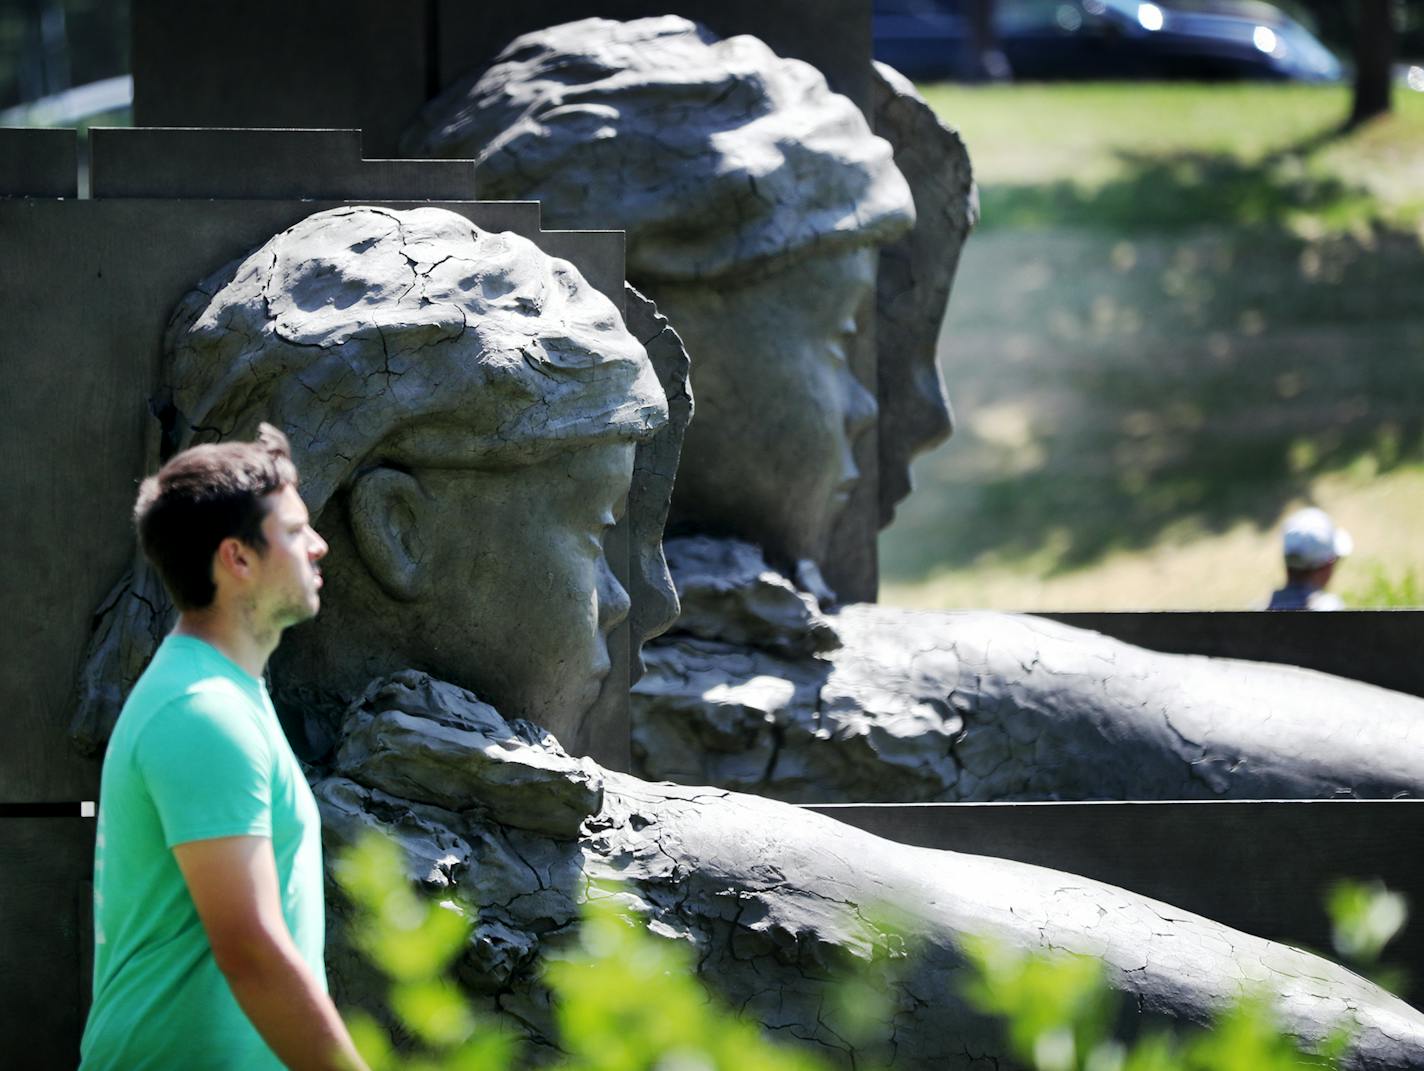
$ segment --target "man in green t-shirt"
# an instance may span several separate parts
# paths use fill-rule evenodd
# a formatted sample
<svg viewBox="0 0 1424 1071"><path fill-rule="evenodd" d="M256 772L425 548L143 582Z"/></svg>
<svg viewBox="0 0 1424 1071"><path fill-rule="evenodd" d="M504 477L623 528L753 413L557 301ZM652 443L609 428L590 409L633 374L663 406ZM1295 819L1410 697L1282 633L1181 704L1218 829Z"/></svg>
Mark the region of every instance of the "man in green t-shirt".
<svg viewBox="0 0 1424 1071"><path fill-rule="evenodd" d="M309 787L276 718L261 675L284 629L317 613L321 580L317 564L328 547L310 525L284 435L264 423L255 442L197 446L176 456L142 484L134 512L140 541L179 611L178 621L129 695L115 727L103 765L95 859L93 1002L81 1044L82 1071L139 1071L143 1069L361 1069L363 1065L327 992L324 962L324 907L319 815Z"/></svg>

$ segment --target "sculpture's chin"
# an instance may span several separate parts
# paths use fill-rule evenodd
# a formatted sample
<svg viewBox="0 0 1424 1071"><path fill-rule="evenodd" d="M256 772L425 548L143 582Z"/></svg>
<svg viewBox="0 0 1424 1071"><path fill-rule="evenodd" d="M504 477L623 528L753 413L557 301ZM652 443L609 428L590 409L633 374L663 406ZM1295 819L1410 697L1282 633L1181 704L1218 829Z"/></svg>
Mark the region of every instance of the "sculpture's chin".
<svg viewBox="0 0 1424 1071"><path fill-rule="evenodd" d="M532 722L549 732L564 746L576 752L585 750L581 736L609 678L609 664L605 657L602 671L584 678L576 684L568 683L564 687L544 696L530 698L522 703L504 705L495 700L495 705L505 717L518 717Z"/></svg>

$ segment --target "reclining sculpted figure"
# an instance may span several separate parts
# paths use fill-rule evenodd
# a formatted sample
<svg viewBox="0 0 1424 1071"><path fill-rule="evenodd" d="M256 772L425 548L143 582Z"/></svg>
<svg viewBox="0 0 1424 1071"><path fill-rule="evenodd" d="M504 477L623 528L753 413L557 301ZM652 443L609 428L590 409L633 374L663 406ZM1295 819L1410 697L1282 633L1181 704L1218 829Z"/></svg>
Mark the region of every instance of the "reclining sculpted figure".
<svg viewBox="0 0 1424 1071"><path fill-rule="evenodd" d="M532 1037L546 1036L548 1016L532 963L571 936L585 877L621 879L628 911L655 931L695 943L706 982L759 1019L845 1058L845 1028L825 1000L829 967L863 962L872 950L861 916L883 906L901 915L916 957L893 985L895 1067L968 1068L1004 1052L995 1030L960 1003L955 986L963 961L956 942L977 933L1029 948L1068 947L1105 955L1117 986L1145 1013L1199 1021L1250 984L1271 991L1290 1030L1317 1042L1343 1017L1358 1024L1348 1067L1383 1071L1424 1061L1424 1016L1345 969L1105 885L1021 864L900 846L776 800L647 782L568 756L549 733L518 716L536 714L576 733L607 663L604 637L628 603L606 569L600 539L630 487L633 448L667 421L667 404L646 354L612 305L569 266L515 235L488 233L441 209L346 208L315 214L204 281L178 305L168 336L167 446L246 432L263 415L287 429L314 521L330 542L321 618L292 632L293 657L273 669L279 690L296 699L351 688L334 752L310 770L330 845L370 826L396 834L415 878L476 918L475 932L457 967L472 998L513 1014ZM328 943L334 993L344 1002L370 999L369 980L336 933ZM101 661L125 639L144 645L148 619L112 614L113 626L91 654Z"/></svg>
<svg viewBox="0 0 1424 1071"><path fill-rule="evenodd" d="M822 561L834 520L853 487L850 442L874 424L875 406L844 368L845 334L870 301L876 248L899 238L880 293L880 395L890 426L882 436L882 520L906 488L909 452L941 440L950 422L933 350L955 257L977 209L962 146L893 71L878 70L877 113L900 140L893 151L807 64L780 58L751 38L723 40L673 16L622 23L590 18L516 39L488 70L459 82L428 107L407 138L412 151L474 159L485 196L540 199L556 225L625 228L631 280L655 299L688 344L699 407L680 466L670 532L711 536L668 543L684 611L672 634L647 650L648 673L635 689L635 755L642 774L805 801L1395 797L1424 795L1424 700L1293 668L1157 654L1050 622L1002 614L915 614L863 604L838 610L802 560ZM943 237L903 254L905 232L916 215Z"/></svg>

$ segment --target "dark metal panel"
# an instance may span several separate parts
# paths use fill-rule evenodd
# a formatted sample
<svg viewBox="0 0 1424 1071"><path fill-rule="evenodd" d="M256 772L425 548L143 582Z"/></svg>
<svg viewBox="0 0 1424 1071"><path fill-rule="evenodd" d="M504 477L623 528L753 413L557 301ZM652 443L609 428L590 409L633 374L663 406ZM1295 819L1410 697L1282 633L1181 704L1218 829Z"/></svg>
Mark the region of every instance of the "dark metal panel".
<svg viewBox="0 0 1424 1071"><path fill-rule="evenodd" d="M917 846L1011 859L1085 876L1137 892L1252 934L1329 953L1330 933L1322 895L1336 878L1382 879L1416 905L1424 904L1424 857L1415 849L1424 837L1424 801L1405 801L1273 801L867 805L816 805L811 808L877 835ZM1407 927L1386 958L1411 967L1424 962L1424 924Z"/></svg>
<svg viewBox="0 0 1424 1071"><path fill-rule="evenodd" d="M1330 613L1234 611L1140 612L1079 612L1042 615L1072 626L1091 629L1135 645L1169 653L1194 654L1290 664L1350 678L1424 697L1424 610L1363 610Z"/></svg>
<svg viewBox="0 0 1424 1071"><path fill-rule="evenodd" d="M135 126L298 127L360 128L366 131L366 148L374 156L393 156L401 130L432 92L428 63L430 0L300 0L246 0L240 3L200 4L179 0L133 0L131 20Z"/></svg>
<svg viewBox="0 0 1424 1071"><path fill-rule="evenodd" d="M107 128L92 130L92 196L99 198L335 199L468 200L475 195L473 162L446 160L363 160L360 130L185 128Z"/></svg>
<svg viewBox="0 0 1424 1071"><path fill-rule="evenodd" d="M95 824L91 818L36 818L0 820L0 916L4 927L0 947L0 1032L7 1040L6 1066L33 1068L73 1068L79 1063L79 1042L89 1002L92 966L92 870Z"/></svg>
<svg viewBox="0 0 1424 1071"><path fill-rule="evenodd" d="M76 198L78 193L78 137L74 129L0 128L0 197Z"/></svg>

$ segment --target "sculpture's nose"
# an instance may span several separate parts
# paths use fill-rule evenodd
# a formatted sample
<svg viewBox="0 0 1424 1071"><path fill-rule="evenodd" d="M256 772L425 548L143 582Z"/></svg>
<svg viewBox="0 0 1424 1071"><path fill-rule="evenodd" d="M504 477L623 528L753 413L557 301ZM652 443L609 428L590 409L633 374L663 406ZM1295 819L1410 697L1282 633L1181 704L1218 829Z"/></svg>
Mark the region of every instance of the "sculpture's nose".
<svg viewBox="0 0 1424 1071"><path fill-rule="evenodd" d="M952 436L955 425L953 411L945 381L937 361L932 353L929 360L923 362L914 370L913 383L907 402L914 410L906 416L910 427L910 441L914 443L914 453L922 452L940 444Z"/></svg>
<svg viewBox="0 0 1424 1071"><path fill-rule="evenodd" d="M628 593L613 573L605 559L600 558L598 569L599 571L596 592L598 603L597 620L600 633L605 635L609 633L627 618L631 605L631 601Z"/></svg>
<svg viewBox="0 0 1424 1071"><path fill-rule="evenodd" d="M633 637L634 643L639 645L667 630L679 616L680 604L676 589L670 575L660 541L655 547L634 555L634 587L639 597L639 634Z"/></svg>
<svg viewBox="0 0 1424 1071"><path fill-rule="evenodd" d="M846 380L846 428L848 438L853 442L875 425L879 415L879 406L874 395L861 384L851 373L847 371Z"/></svg>

